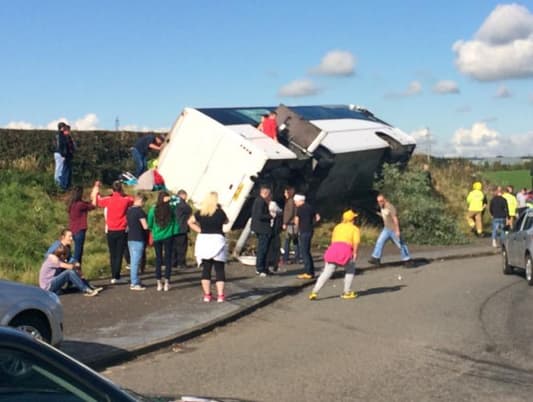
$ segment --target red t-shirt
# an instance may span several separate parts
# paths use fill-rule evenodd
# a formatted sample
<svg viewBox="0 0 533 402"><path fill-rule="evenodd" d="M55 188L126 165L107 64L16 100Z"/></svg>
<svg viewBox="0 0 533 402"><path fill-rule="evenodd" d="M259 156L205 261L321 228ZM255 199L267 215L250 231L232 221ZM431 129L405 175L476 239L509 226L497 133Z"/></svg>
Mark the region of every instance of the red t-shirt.
<svg viewBox="0 0 533 402"><path fill-rule="evenodd" d="M82 230L87 230L87 216L89 211L95 209L95 206L88 202L84 201L75 201L71 206L69 212L69 228L73 234L75 234Z"/></svg>
<svg viewBox="0 0 533 402"><path fill-rule="evenodd" d="M127 226L126 211L133 203L133 198L116 192L113 192L111 196L103 197L97 196L97 205L107 209L106 216L106 226L109 231L115 231L126 230Z"/></svg>
<svg viewBox="0 0 533 402"><path fill-rule="evenodd" d="M278 132L277 123L275 119L269 118L265 118L263 122L263 131L266 135L275 140L277 139Z"/></svg>

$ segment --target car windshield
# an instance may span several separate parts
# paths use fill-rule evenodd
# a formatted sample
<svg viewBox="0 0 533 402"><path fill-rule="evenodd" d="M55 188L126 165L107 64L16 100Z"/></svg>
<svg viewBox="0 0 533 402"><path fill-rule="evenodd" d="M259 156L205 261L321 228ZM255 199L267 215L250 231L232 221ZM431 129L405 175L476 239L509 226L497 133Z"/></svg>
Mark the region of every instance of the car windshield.
<svg viewBox="0 0 533 402"><path fill-rule="evenodd" d="M257 126L261 120L261 116L267 114L276 108L257 107L252 108L207 108L197 109L201 112L224 125L251 124L249 125Z"/></svg>

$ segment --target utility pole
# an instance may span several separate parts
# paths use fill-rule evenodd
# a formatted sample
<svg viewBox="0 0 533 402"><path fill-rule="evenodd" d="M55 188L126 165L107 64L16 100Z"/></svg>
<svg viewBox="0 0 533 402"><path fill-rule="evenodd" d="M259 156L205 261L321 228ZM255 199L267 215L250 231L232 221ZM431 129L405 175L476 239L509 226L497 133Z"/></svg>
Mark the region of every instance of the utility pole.
<svg viewBox="0 0 533 402"><path fill-rule="evenodd" d="M427 161L429 165L431 161L431 133L429 127L426 127L425 132L427 151Z"/></svg>
<svg viewBox="0 0 533 402"><path fill-rule="evenodd" d="M115 120L115 131L117 131L118 133L120 125L119 119L118 115Z"/></svg>

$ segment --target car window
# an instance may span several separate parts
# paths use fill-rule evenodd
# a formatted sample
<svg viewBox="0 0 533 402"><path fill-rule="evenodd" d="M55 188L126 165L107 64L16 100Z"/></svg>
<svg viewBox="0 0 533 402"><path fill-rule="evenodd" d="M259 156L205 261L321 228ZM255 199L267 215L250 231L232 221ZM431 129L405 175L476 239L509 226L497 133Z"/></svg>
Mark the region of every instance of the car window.
<svg viewBox="0 0 533 402"><path fill-rule="evenodd" d="M95 390L88 387L73 377L59 370L39 357L20 350L15 350L0 346L0 401L39 401L94 402L101 400L105 400L105 396L100 394Z"/></svg>
<svg viewBox="0 0 533 402"><path fill-rule="evenodd" d="M515 231L519 231L526 216L526 214L522 214L515 223L514 226L513 230Z"/></svg>
<svg viewBox="0 0 533 402"><path fill-rule="evenodd" d="M533 214L528 214L523 225L522 230L528 230L532 228L533 226Z"/></svg>

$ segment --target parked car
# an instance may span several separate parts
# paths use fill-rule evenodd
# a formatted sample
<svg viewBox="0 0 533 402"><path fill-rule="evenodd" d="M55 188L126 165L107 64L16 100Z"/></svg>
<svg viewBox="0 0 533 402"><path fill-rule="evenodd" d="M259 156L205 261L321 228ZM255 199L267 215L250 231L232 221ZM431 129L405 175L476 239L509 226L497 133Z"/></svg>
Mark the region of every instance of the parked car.
<svg viewBox="0 0 533 402"><path fill-rule="evenodd" d="M209 398L189 397L185 396L180 398L158 397L145 397L123 389L98 373L57 349L22 332L9 328L0 328L0 402L5 401L31 402L35 401L46 402L94 402L98 401L121 402L172 402L224 402ZM223 400L227 402L237 402L234 400Z"/></svg>
<svg viewBox="0 0 533 402"><path fill-rule="evenodd" d="M43 340L53 345L57 345L63 340L63 309L58 296L54 293L43 290L35 286L26 285L10 281L0 280L0 326L9 326L28 333L32 336L38 339Z"/></svg>
<svg viewBox="0 0 533 402"><path fill-rule="evenodd" d="M503 270L504 274L512 274L515 268L519 268L525 270L525 276L529 285L533 285L533 208L529 208L520 215L511 231L506 234L502 246Z"/></svg>

